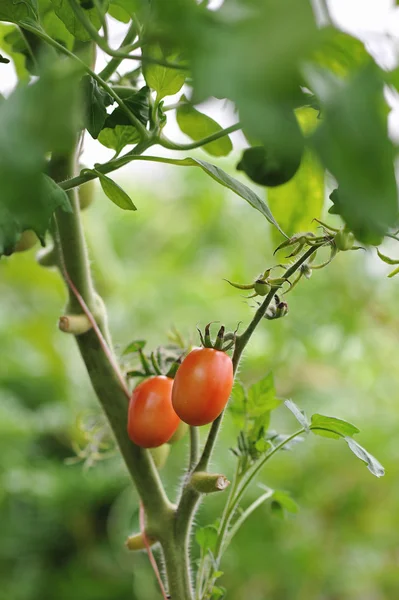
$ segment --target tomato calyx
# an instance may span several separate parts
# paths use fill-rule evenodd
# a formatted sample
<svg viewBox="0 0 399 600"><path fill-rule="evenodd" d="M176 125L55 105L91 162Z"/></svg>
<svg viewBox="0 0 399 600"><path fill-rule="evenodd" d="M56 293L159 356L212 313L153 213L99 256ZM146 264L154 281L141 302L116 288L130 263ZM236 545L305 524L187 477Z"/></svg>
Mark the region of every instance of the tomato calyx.
<svg viewBox="0 0 399 600"><path fill-rule="evenodd" d="M231 349L234 345L236 340L236 336L240 323L238 324L237 329L233 332L228 332L226 333L224 324L221 326L214 341L212 341L210 329L211 325L216 322L214 321L209 323L205 326L204 333L198 328L197 329L200 337L201 343L204 348L210 348L221 351L226 352Z"/></svg>
<svg viewBox="0 0 399 600"><path fill-rule="evenodd" d="M163 375L173 379L181 362L182 350L174 344L166 347L158 347L156 350L145 354L144 349L146 342L142 340L131 342L125 349L122 354L123 356L128 355L135 355L136 359L134 367L127 370L126 375L129 379L136 378L145 378ZM139 363L137 366L137 357Z"/></svg>

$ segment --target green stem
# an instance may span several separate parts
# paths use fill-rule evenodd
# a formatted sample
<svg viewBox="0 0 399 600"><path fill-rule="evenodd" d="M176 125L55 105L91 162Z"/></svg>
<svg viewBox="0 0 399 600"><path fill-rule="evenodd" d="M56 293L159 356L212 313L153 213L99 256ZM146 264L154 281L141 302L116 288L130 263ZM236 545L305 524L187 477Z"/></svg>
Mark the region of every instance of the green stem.
<svg viewBox="0 0 399 600"><path fill-rule="evenodd" d="M196 464L197 464L199 455L199 431L198 427L190 426L190 448L189 467L188 469L190 473Z"/></svg>
<svg viewBox="0 0 399 600"><path fill-rule="evenodd" d="M163 528L162 521L171 510L169 502L149 452L132 443L127 434L127 399L115 372L104 353L95 332L92 330L75 338L86 366L94 389L108 419L123 457L143 502L148 519L148 535L156 534ZM90 309L96 311L100 327L108 339L105 310L100 314L98 301L95 294L90 271L80 217L79 203L75 189L68 192L73 209L72 214L58 210L56 216L56 234L55 239L58 253L62 256L63 262L68 273L83 299ZM50 164L50 175L56 180L68 178L73 173L75 166L75 156L53 159ZM70 290L69 304L78 315L83 311Z"/></svg>
<svg viewBox="0 0 399 600"><path fill-rule="evenodd" d="M163 135L160 136L159 141L160 145L165 148L173 150L185 151L195 149L217 140L241 129L241 123L237 123L198 141L186 144L180 144L173 142L169 140Z"/></svg>
<svg viewBox="0 0 399 600"><path fill-rule="evenodd" d="M145 61L170 68L181 69L186 69L186 67L176 63L170 63L167 61L141 55L133 55L129 52L139 47L139 45L134 44L124 49L114 50L108 46L105 39L100 35L76 0L69 0L69 3L76 16L90 36L105 53L115 58L135 60L140 61Z"/></svg>
<svg viewBox="0 0 399 600"><path fill-rule="evenodd" d="M111 97L115 100L125 113L131 123L137 130L142 140L148 139L149 134L145 127L141 122L129 109L124 102L118 95L111 86L98 75L87 65L85 61L80 58L75 54L71 52L61 44L54 40L43 31L34 26L24 22L20 24L25 30L30 31L51 46L55 48L65 55L71 58L80 64L83 68L85 72L89 74L92 78L96 80L99 85L109 93Z"/></svg>
<svg viewBox="0 0 399 600"><path fill-rule="evenodd" d="M154 156L141 156L140 154L146 149L161 142L158 138L147 137L147 139L143 140L136 148L117 158L111 160L106 163L96 165L96 170L103 174L106 174L114 171L134 160L138 160L183 166L194 166L179 159L172 159ZM90 171L60 183L60 187L65 190L72 189L98 177L95 172ZM188 149L198 148L224 136L228 134L228 128L217 133L207 137L193 144L182 145L179 149L187 150ZM139 147L139 152L135 151Z"/></svg>
<svg viewBox="0 0 399 600"><path fill-rule="evenodd" d="M121 63L123 59L122 57L113 57L99 74L99 75L104 81L108 81L118 68ZM121 52L123 47L131 44L134 40L137 34L137 27L133 21L130 25L126 34L119 49Z"/></svg>

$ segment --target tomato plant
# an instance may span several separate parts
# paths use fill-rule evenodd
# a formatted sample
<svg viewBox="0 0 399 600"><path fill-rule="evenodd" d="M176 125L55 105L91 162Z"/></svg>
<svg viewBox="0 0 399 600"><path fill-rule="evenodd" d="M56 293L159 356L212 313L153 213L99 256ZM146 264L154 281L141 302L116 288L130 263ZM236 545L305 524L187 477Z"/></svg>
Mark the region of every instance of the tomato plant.
<svg viewBox="0 0 399 600"><path fill-rule="evenodd" d="M129 404L128 415L128 431L130 439L139 446L145 448L155 448L169 441L176 431L179 425L179 419L172 407L172 393L173 379L162 376L156 376L146 380L138 385L134 390Z"/></svg>
<svg viewBox="0 0 399 600"><path fill-rule="evenodd" d="M309 417L291 401L278 398L271 373L246 389L236 377L244 351L258 327L287 316L292 288L342 256L362 248L372 251L386 239L398 241L399 220L395 168L396 149L388 133L387 86L399 90L397 69L383 70L360 41L336 27L322 2L327 22L323 24L308 0L263 0L224 2L216 7L194 0L94 0L0 0L1 48L0 69L14 65L19 82L6 98L0 97L0 195L0 256L9 256L39 240L43 247L37 258L39 265L57 269L66 286L69 297L58 325L61 331L73 335L119 451L139 495L140 532L130 537L129 549L146 549L163 597L175 600L217 600L225 596L220 567L223 554L248 516L265 501L291 511L293 502L285 492L268 488L244 509L242 502L249 485L267 462L309 434L343 440L377 478L385 474L382 465L353 438L360 430L344 420L319 414ZM123 212L141 210L140 195L134 200L113 178L113 172L131 163L138 167L144 162L194 168L248 203L240 210L256 210L274 247L266 257L263 248L253 248L253 266L248 264L248 284L228 283L255 298L244 327L225 333L223 326L212 345L208 325L200 336L204 348L194 348L179 335L146 355L144 340L137 340L116 357L108 328L106 308L95 288L80 211L92 202L92 182L97 179L106 197ZM240 429L231 455L236 469L223 512L215 524L197 530L196 539L201 551L197 562L190 553L195 513L207 494L224 492L230 483L225 475L208 471L229 396L231 417ZM187 466L174 498L168 496L157 467L166 461L171 448L163 444L179 439L180 417L190 428ZM285 435L270 428L271 412L281 406L291 410L300 427ZM108 160L82 168L80 160L88 135L109 151ZM201 109L206 100L234 108L223 113L232 121L224 128ZM335 225L322 222L327 172L335 188L329 196ZM119 20L124 34L117 49L110 42L113 19ZM157 544L165 567L162 577L150 547ZM389 265L399 263L377 250L377 255ZM252 181L267 189L267 203L263 191L253 190ZM196 427L211 424L203 439ZM176 141L176 126L189 141ZM206 161L197 151L209 154L213 162ZM173 447L184 455L184 443ZM97 54L106 60L100 70ZM217 161L232 154L235 160ZM260 262L263 273L255 274Z"/></svg>

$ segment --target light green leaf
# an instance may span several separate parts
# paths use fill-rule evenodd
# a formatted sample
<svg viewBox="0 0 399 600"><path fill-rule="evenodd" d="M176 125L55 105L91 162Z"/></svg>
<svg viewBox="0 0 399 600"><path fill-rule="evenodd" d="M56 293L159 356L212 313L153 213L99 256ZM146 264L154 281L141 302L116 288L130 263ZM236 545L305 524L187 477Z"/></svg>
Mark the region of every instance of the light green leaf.
<svg viewBox="0 0 399 600"><path fill-rule="evenodd" d="M146 343L146 341L142 340L136 340L132 342L123 350L122 355L123 356L128 354L137 352L145 347Z"/></svg>
<svg viewBox="0 0 399 600"><path fill-rule="evenodd" d="M100 143L108 148L115 150L118 155L125 146L135 144L139 141L140 137L135 127L128 125L116 125L115 127L111 128L106 127L102 129L98 137Z"/></svg>
<svg viewBox="0 0 399 600"><path fill-rule="evenodd" d="M340 437L351 436L359 432L359 429L355 426L348 422L334 417L330 417L318 414L314 414L311 418L310 430L315 434L326 437L332 437L337 439Z"/></svg>
<svg viewBox="0 0 399 600"><path fill-rule="evenodd" d="M302 412L297 405L291 400L286 400L284 403L286 407L290 410L301 425L306 431L309 431L310 424L306 415L303 410Z"/></svg>
<svg viewBox="0 0 399 600"><path fill-rule="evenodd" d="M20 81L28 81L30 77L26 65L26 58L25 54L18 50L12 42L12 38L10 39L10 34L18 33L18 29L13 25L7 25L3 23L0 23L0 49L6 53L11 59L14 65L15 71L17 76Z"/></svg>
<svg viewBox="0 0 399 600"><path fill-rule="evenodd" d="M194 141L196 142L217 132L222 131L222 127L218 123L208 116L200 112L187 102L187 98L183 95L180 99L181 104L176 111L176 117L180 130ZM227 156L233 149L230 137L226 136L203 146L202 149L213 156Z"/></svg>
<svg viewBox="0 0 399 600"><path fill-rule="evenodd" d="M385 263L391 265L395 265L399 264L399 259L392 259L389 257L381 253L377 247L377 253L380 259Z"/></svg>
<svg viewBox="0 0 399 600"><path fill-rule="evenodd" d="M280 506L289 512L296 514L299 509L298 505L293 499L290 494L284 491L280 490L275 490L273 494L273 501L278 503Z"/></svg>
<svg viewBox="0 0 399 600"><path fill-rule="evenodd" d="M245 389L239 380L235 380L233 388L231 394L230 400L228 404L228 409L232 416L234 422L238 427L243 428L246 419L247 405L247 401Z"/></svg>
<svg viewBox="0 0 399 600"><path fill-rule="evenodd" d="M76 16L68 0L51 0L56 14L63 22L70 33L76 38L81 41L90 41L92 38L80 21ZM101 28L101 20L98 12L95 7L87 9L81 3L82 9L87 17L91 22L94 27L98 30Z"/></svg>
<svg viewBox="0 0 399 600"><path fill-rule="evenodd" d="M143 73L148 86L153 90L157 92L157 99L160 100L166 96L178 93L184 84L186 77L186 72L181 69L174 69L150 63L146 63L143 69ZM146 55L156 59L168 60L168 62L177 62L177 55L166 55L162 50L160 46L156 45L146 49Z"/></svg>
<svg viewBox="0 0 399 600"><path fill-rule="evenodd" d="M252 385L250 387L248 391L248 415L255 418L271 411L280 406L281 402L276 396L273 377L272 373L268 373L264 378Z"/></svg>
<svg viewBox="0 0 399 600"><path fill-rule="evenodd" d="M218 532L217 528L213 525L209 525L204 527L197 530L195 535L197 543L198 543L201 549L202 553L207 553L205 552L210 551L213 553L216 547L218 536Z"/></svg>
<svg viewBox="0 0 399 600"><path fill-rule="evenodd" d="M97 172L100 182L102 188L105 194L113 203L119 207L124 210L131 210L135 211L137 209L128 195L118 184L108 177L98 172Z"/></svg>
<svg viewBox="0 0 399 600"><path fill-rule="evenodd" d="M364 67L372 61L371 57L366 50L363 42L356 38L333 27L325 27L320 33L321 40L315 51L310 58L320 66L328 68L333 73L342 78L350 77L357 70Z"/></svg>
<svg viewBox="0 0 399 600"><path fill-rule="evenodd" d="M385 474L385 470L379 461L366 450L350 437L346 437L344 438L347 443L351 451L361 460L367 464L367 467L371 473L377 477L381 477Z"/></svg>
<svg viewBox="0 0 399 600"><path fill-rule="evenodd" d="M290 181L278 187L268 188L267 195L268 203L275 217L284 231L290 236L300 231L311 231L315 229L317 223L312 223L313 218L321 218L324 202L324 169L310 148L306 148L298 171ZM310 108L300 108L296 113L298 120L305 135L309 135L318 123L316 111ZM273 234L277 243L281 238L273 229Z"/></svg>

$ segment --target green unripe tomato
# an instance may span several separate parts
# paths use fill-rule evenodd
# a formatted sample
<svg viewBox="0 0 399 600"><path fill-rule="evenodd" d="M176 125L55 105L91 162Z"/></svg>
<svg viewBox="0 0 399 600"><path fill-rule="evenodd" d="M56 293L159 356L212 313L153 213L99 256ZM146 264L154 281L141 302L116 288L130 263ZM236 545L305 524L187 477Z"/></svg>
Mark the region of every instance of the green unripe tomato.
<svg viewBox="0 0 399 600"><path fill-rule="evenodd" d="M95 188L93 179L79 187L79 193L78 191L79 199L80 209L83 210L87 209L93 202L94 194L94 190Z"/></svg>
<svg viewBox="0 0 399 600"><path fill-rule="evenodd" d="M254 290L257 294L261 296L265 296L269 293L270 289L271 289L269 284L265 281L260 279L255 281L254 286Z"/></svg>
<svg viewBox="0 0 399 600"><path fill-rule="evenodd" d="M241 161L237 165L237 170L245 172L251 180L260 185L271 187L275 187L288 182L295 174L299 168L302 156L302 152L298 152L295 156L280 156L279 152L271 148L267 149L263 147L257 147L249 148L244 151Z"/></svg>
<svg viewBox="0 0 399 600"><path fill-rule="evenodd" d="M14 252L21 252L26 251L32 248L38 242L38 238L35 232L31 230L25 230L22 234L19 240L14 249Z"/></svg>
<svg viewBox="0 0 399 600"><path fill-rule="evenodd" d="M165 465L169 455L170 451L170 444L166 443L162 445L154 448L150 448L149 450L151 454L155 464L158 470L161 470Z"/></svg>
<svg viewBox="0 0 399 600"><path fill-rule="evenodd" d="M353 233L345 228L338 232L335 236L334 241L336 246L338 250L343 251L350 250L353 246L355 241L355 237Z"/></svg>
<svg viewBox="0 0 399 600"><path fill-rule="evenodd" d="M185 436L188 431L189 427L187 424L182 421L181 421L177 429L171 438L170 438L168 442L169 444L173 444L177 442Z"/></svg>

